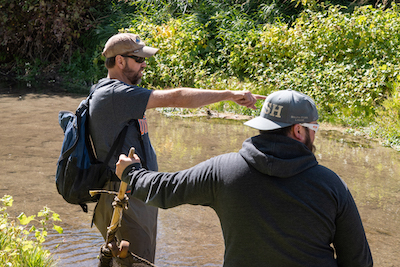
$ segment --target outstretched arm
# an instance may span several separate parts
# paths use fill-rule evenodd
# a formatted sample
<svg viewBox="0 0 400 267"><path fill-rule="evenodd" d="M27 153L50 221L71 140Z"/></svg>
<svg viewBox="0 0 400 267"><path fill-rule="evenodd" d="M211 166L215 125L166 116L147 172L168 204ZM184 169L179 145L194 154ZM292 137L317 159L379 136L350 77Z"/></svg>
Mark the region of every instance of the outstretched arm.
<svg viewBox="0 0 400 267"><path fill-rule="evenodd" d="M192 108L196 108L218 102L223 101L233 101L240 105L250 108L256 109L255 104L258 99L264 99L267 97L260 95L252 94L248 91L215 90L209 90L189 88L175 88L177 89L161 90L154 90L150 96L146 109L150 109L160 107L171 107Z"/></svg>
<svg viewBox="0 0 400 267"><path fill-rule="evenodd" d="M130 159L123 155L121 155L117 164L116 169L117 176L123 181L132 186L132 196L143 201L147 204L164 209L170 208L184 204L188 204L212 206L219 186L219 179L217 176L218 171L215 164L215 158L200 163L188 169L172 173L166 172L160 172L148 171L132 164L137 163L137 160Z"/></svg>

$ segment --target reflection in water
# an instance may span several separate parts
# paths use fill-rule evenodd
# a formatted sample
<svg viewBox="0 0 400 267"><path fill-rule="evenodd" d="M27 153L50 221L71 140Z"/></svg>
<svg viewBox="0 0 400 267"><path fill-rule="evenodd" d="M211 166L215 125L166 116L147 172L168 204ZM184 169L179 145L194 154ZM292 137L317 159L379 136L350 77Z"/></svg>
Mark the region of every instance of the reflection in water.
<svg viewBox="0 0 400 267"><path fill-rule="evenodd" d="M96 258L101 247L104 243L95 229L89 229L85 227L78 229L75 227L72 229L64 229L63 235L57 234L50 235L46 240L45 247L54 253L54 258L59 260L58 266L72 267L97 266L98 262Z"/></svg>
<svg viewBox="0 0 400 267"><path fill-rule="evenodd" d="M54 184L55 165L61 144L62 133L56 119L59 109L74 110L82 99L63 96L51 96L32 94L14 99L0 95L1 126L0 131L0 193L13 195L18 209L30 214L47 204L53 210L60 214L65 234L55 235L50 232L45 244L59 261L59 266L96 266L98 253L103 241L96 229L90 229L91 214L85 214L76 206L66 204L56 191ZM348 185L358 206L371 248L376 266L383 267L399 266L397 257L400 241L399 229L400 225L400 154L392 149L381 147L374 142L341 134L336 131L325 129L323 124L316 137L316 156L319 162L336 172ZM147 113L151 138L158 157L160 171L174 171L187 168L216 155L240 150L243 140L258 133L255 129L243 126L243 122L201 118L186 119L165 117L152 110ZM156 266L221 266L223 261L224 244L218 218L212 209L200 206L183 205L169 210L160 210L156 260ZM32 121L33 115L42 123L40 127Z"/></svg>
<svg viewBox="0 0 400 267"><path fill-rule="evenodd" d="M166 211L160 210L158 234L156 260L157 266L222 266L224 248L223 243L222 234L217 217L213 211L209 208L198 206L183 205Z"/></svg>

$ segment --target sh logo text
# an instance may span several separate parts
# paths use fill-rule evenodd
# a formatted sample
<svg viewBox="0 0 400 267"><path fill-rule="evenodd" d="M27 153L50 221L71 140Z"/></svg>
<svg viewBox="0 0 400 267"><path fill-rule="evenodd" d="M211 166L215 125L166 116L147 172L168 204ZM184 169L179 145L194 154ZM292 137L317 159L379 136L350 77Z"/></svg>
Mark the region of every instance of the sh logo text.
<svg viewBox="0 0 400 267"><path fill-rule="evenodd" d="M271 117L281 118L281 113L283 106L270 103L270 101L263 106L263 111L268 115L273 116Z"/></svg>

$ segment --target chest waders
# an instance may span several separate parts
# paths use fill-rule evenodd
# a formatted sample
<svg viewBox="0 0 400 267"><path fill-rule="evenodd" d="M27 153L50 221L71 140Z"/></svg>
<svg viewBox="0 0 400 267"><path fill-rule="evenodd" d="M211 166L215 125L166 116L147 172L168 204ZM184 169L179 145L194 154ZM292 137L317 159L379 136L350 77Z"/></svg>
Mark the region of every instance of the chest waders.
<svg viewBox="0 0 400 267"><path fill-rule="evenodd" d="M93 196L100 193L106 193L116 195L112 204L114 209L110 225L107 229L107 235L105 244L103 244L100 251L99 261L98 267L113 267L113 254L111 250L108 246L108 244L112 243L119 248L119 257L121 258L132 257L134 263L128 267L141 266L149 266L156 267L155 265L145 259L142 258L129 251L129 242L123 240L119 243L115 235L120 225L122 218L123 210L128 208L128 201L129 199L125 193L127 188L127 183L122 181L121 180L119 191L117 192L113 192L105 190L93 190L89 192ZM135 149L131 148L128 155L131 159L135 153Z"/></svg>

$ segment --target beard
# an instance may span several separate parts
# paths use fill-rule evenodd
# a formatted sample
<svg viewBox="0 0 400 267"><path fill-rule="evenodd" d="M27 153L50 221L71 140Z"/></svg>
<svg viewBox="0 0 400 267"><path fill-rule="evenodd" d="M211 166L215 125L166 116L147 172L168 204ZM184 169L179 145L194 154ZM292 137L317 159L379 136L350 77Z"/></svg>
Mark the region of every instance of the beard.
<svg viewBox="0 0 400 267"><path fill-rule="evenodd" d="M132 70L127 64L126 64L123 70L122 70L124 75L126 76L132 85L136 85L140 84L142 79L141 78L141 73L143 70L143 68L141 68L137 71Z"/></svg>
<svg viewBox="0 0 400 267"><path fill-rule="evenodd" d="M315 145L311 141L309 130L310 132L311 130L307 128L306 135L305 145L309 148L312 153L315 153L316 149Z"/></svg>

